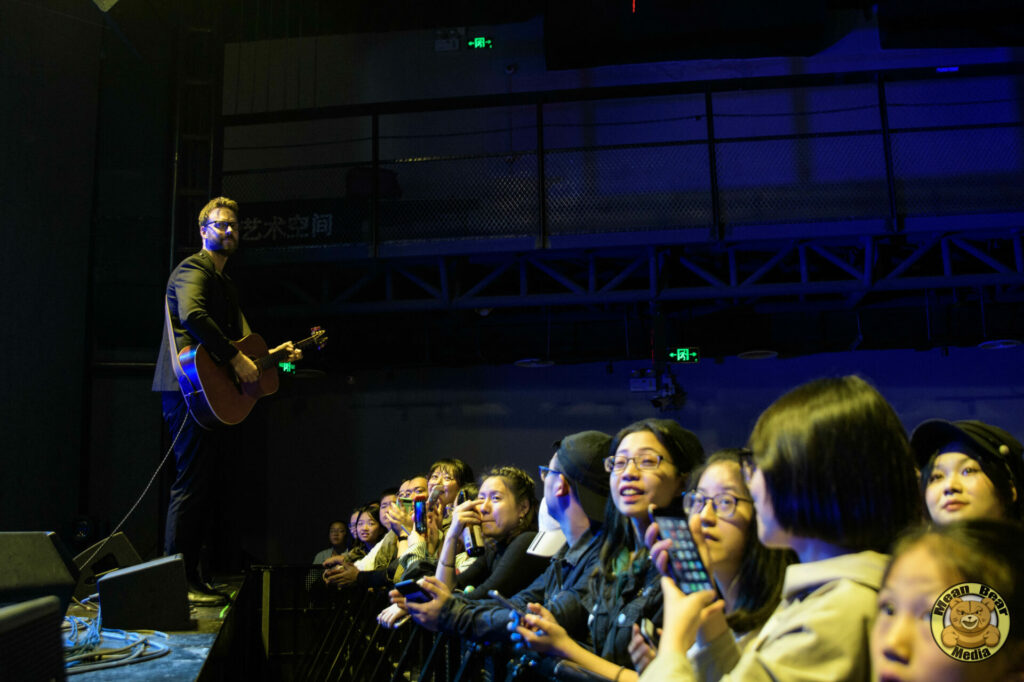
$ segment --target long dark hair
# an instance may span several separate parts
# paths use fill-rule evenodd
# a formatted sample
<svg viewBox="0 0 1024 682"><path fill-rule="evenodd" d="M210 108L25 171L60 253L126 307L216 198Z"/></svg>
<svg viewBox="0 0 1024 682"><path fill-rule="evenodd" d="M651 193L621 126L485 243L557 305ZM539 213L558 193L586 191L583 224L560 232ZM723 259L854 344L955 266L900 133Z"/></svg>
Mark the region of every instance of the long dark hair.
<svg viewBox="0 0 1024 682"><path fill-rule="evenodd" d="M633 423L619 431L613 439L609 451L610 456L614 454L625 437L630 434L645 431L651 432L668 453L672 463L686 482L690 471L700 464L704 452L699 440L693 433L685 429L674 420L650 418ZM598 590L602 581L606 590L612 589L616 581L616 562L623 549L628 547L635 551L634 563L647 560L648 552L641 539L635 539L631 521L619 512L610 495L605 510L605 520L603 526L605 537L599 556L599 564L591 578L590 590Z"/></svg>
<svg viewBox="0 0 1024 682"><path fill-rule="evenodd" d="M791 550L771 549L763 545L757 537L756 509L745 531L743 553L737 577L737 598L732 611L726 615L726 620L733 631L740 633L748 632L763 625L775 609L780 600L785 571L787 566L798 561L796 554ZM718 450L710 455L703 465L691 473L689 490L695 490L703 473L712 465L720 463L735 463L738 469L742 467L742 460L751 453L747 449L731 448ZM744 494L750 497L741 473L738 477Z"/></svg>

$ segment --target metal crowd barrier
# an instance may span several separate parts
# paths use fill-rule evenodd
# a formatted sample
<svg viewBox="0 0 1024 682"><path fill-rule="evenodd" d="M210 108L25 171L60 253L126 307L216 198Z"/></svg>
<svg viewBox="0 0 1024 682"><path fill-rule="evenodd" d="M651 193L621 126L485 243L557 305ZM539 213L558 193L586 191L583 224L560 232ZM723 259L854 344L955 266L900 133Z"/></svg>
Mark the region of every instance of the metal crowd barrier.
<svg viewBox="0 0 1024 682"><path fill-rule="evenodd" d="M319 581L309 582L310 565L294 566L257 566L250 569L197 680L203 682L239 679L294 682L477 682L528 682L551 679L585 682L607 679L575 668L570 664L537 657L505 647L482 645L450 635L432 633L410 622L395 630L377 624L376 615L389 604L386 590L332 589Z"/></svg>

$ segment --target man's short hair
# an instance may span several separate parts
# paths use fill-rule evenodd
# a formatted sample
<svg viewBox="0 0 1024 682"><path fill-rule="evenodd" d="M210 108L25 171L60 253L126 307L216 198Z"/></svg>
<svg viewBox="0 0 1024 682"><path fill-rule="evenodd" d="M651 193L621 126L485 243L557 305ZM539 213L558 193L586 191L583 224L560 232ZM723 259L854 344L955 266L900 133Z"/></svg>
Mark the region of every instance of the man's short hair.
<svg viewBox="0 0 1024 682"><path fill-rule="evenodd" d="M210 213L217 208L224 208L232 211L237 217L238 213L238 206L237 202L229 198L221 196L210 200L201 210L198 217L198 224L201 228L208 222Z"/></svg>

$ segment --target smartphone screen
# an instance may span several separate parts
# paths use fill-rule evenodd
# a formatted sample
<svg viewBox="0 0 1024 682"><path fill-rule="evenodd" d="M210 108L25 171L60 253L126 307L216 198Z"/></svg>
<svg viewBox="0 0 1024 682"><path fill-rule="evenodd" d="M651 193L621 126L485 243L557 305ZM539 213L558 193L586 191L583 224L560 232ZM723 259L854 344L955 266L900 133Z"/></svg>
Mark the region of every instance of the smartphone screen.
<svg viewBox="0 0 1024 682"><path fill-rule="evenodd" d="M677 586L686 594L703 590L717 591L713 580L702 561L688 525L689 518L685 515L668 515L655 512L653 516L659 527L660 535L663 539L670 539L672 544L669 554L669 561L672 574Z"/></svg>
<svg viewBox="0 0 1024 682"><path fill-rule="evenodd" d="M422 589L415 580L406 580L396 584L395 587L408 601L415 603L421 603L429 601L433 598Z"/></svg>
<svg viewBox="0 0 1024 682"><path fill-rule="evenodd" d="M427 511L426 506L427 500L426 496L421 496L414 497L414 523L416 531L422 535L427 534Z"/></svg>

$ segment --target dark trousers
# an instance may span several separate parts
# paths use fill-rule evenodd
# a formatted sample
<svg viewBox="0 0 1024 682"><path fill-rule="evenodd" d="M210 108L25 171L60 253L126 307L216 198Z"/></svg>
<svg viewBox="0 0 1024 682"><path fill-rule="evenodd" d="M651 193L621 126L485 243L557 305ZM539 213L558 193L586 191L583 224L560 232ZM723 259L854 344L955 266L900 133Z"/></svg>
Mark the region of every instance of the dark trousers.
<svg viewBox="0 0 1024 682"><path fill-rule="evenodd" d="M189 415L186 403L180 392L162 392L162 413L172 438L179 433L174 445L175 478L170 490L169 503L166 521L164 549L166 556L182 552L188 581L195 582L200 581L199 564L202 548L207 532L218 525L217 520L212 518L211 486L221 433L204 429Z"/></svg>

